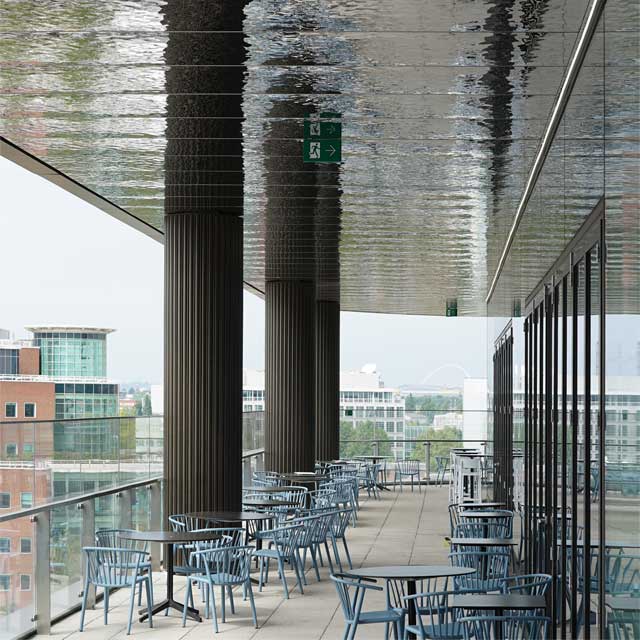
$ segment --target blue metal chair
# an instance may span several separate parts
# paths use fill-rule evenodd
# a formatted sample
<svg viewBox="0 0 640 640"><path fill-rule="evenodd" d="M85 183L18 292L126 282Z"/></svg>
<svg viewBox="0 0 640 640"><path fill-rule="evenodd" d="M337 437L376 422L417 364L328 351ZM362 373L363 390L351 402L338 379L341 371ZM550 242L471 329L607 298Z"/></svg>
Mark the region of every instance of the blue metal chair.
<svg viewBox="0 0 640 640"><path fill-rule="evenodd" d="M402 637L404 614L404 610L390 609L375 611L362 611L364 598L367 591L383 591L382 587L375 585L373 580L358 578L343 574L330 575L335 585L345 619L345 629L343 639L348 640L354 640L358 624L378 624L393 625L394 637L398 640Z"/></svg>
<svg viewBox="0 0 640 640"><path fill-rule="evenodd" d="M325 486L316 490L309 492L310 504L311 508L324 508L337 506L338 496L335 488L331 485L325 485Z"/></svg>
<svg viewBox="0 0 640 640"><path fill-rule="evenodd" d="M341 540L344 548L349 568L353 568L352 561L349 550L346 537L346 532L351 522L351 509L343 509L337 511L331 526L331 538L334 551L334 556L341 573L343 570L342 562L338 548L338 541Z"/></svg>
<svg viewBox="0 0 640 640"><path fill-rule="evenodd" d="M140 551L146 553L148 552L148 542L123 538L121 534L134 531L130 529L101 529L95 532L95 540L96 546L103 547L120 548ZM148 573L150 580L149 584L151 592L151 599L153 602L153 583L151 562L150 559L141 563L140 567L141 573ZM138 595L138 606L141 606L142 592L140 588Z"/></svg>
<svg viewBox="0 0 640 640"><path fill-rule="evenodd" d="M289 564L295 573L297 583L301 593L303 593L301 570L299 563L298 550L303 529L301 525L290 525L263 532L263 548L255 551L253 556L259 558L259 591L262 591L263 584L268 581L269 564L272 559L278 563L278 570L283 586L285 598L289 599L289 592L285 572L285 563Z"/></svg>
<svg viewBox="0 0 640 640"><path fill-rule="evenodd" d="M589 569L591 593L597 593L599 589L599 572L604 571L605 595L640 595L640 555L628 554L621 548L609 548L605 550L604 562L601 561L601 556L597 547L591 547L589 555ZM584 588L584 546L580 546L576 554L577 574L577 591L582 596L577 615L577 632L579 633L584 623L585 615ZM570 573L572 549L567 547L568 581L570 585Z"/></svg>
<svg viewBox="0 0 640 640"><path fill-rule="evenodd" d="M444 483L444 477L448 470L449 460L449 456L435 456L436 468L436 484L441 487Z"/></svg>
<svg viewBox="0 0 640 640"><path fill-rule="evenodd" d="M507 594L516 594L536 596L544 596L547 592L551 584L552 578L549 574L527 574L507 577L500 580L501 588L501 592Z"/></svg>
<svg viewBox="0 0 640 640"><path fill-rule="evenodd" d="M221 609L222 622L226 623L225 589L229 592L231 611L235 614L235 608L232 593L233 586L242 586L243 590L249 597L254 626L258 626L254 599L250 577L250 565L253 547L245 546L237 546L197 551L192 554L197 560L197 564L204 569L197 573L193 573L188 576L182 619L182 627L186 625L187 606L192 597L192 586L196 584L204 588L206 605L205 616L209 616L212 611L214 631L219 632L215 596L215 586L220 587L222 604Z"/></svg>
<svg viewBox="0 0 640 640"><path fill-rule="evenodd" d="M416 481L420 492L421 492L419 461L417 460L406 460L402 461L397 461L396 466L394 480L394 491L396 482L399 480L400 487L400 491L403 492L403 478L408 477L411 484L411 491L413 492L414 488L414 484Z"/></svg>
<svg viewBox="0 0 640 640"><path fill-rule="evenodd" d="M528 615L520 616L502 616L483 615L463 617L458 620L462 625L464 640L493 640L497 637L501 637L507 640L546 640L548 636L548 629L551 621L549 617ZM499 624L501 628L500 632L496 631Z"/></svg>
<svg viewBox="0 0 640 640"><path fill-rule="evenodd" d="M417 611L416 625L406 625L404 631L405 640L410 632L421 640L462 640L463 636L462 626L459 621L460 615L458 610L449 607L449 597L454 595L454 591L440 591L436 592L427 592L403 597L406 608L412 600Z"/></svg>
<svg viewBox="0 0 640 640"><path fill-rule="evenodd" d="M501 591L502 580L507 577L510 557L510 553L503 551L457 551L449 554L450 561L453 566L474 569L476 573L454 577L454 586L456 590L463 590L481 592Z"/></svg>
<svg viewBox="0 0 640 640"><path fill-rule="evenodd" d="M109 596L110 590L118 588L130 588L130 598L127 631L127 635L130 634L134 609L136 590L145 587L148 610L149 627L152 627L152 611L153 603L150 584L151 580L150 573L141 571L141 566L150 561L147 552L123 548L107 547L83 547L86 565L86 572L81 607L81 613L79 630L84 631L84 621L89 587L91 584L104 589L104 625L108 623Z"/></svg>

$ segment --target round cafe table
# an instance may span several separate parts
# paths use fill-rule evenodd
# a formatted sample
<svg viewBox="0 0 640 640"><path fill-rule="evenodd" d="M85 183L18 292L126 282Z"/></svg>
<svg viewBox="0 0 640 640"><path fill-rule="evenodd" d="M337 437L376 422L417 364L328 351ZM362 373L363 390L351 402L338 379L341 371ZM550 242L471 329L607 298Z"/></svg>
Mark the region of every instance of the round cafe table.
<svg viewBox="0 0 640 640"><path fill-rule="evenodd" d="M470 594L466 595L454 595L451 607L473 610L488 610L495 611L495 616L503 616L505 610L533 610L546 608L546 601L544 596L537 596L518 594ZM502 640L502 624L496 624L495 633L496 640Z"/></svg>
<svg viewBox="0 0 640 640"><path fill-rule="evenodd" d="M262 509L267 509L279 507L295 507L298 505L298 501L272 499L268 497L263 498L251 498L242 501L242 505L246 507Z"/></svg>
<svg viewBox="0 0 640 640"><path fill-rule="evenodd" d="M288 486L279 486L257 487L248 487L247 490L248 491L255 493L272 494L285 492L295 488L292 484Z"/></svg>
<svg viewBox="0 0 640 640"><path fill-rule="evenodd" d="M407 596L416 595L416 582L419 580L467 575L476 572L473 568L454 567L447 565L391 565L361 568L348 571L348 575L365 578L383 579L387 581L403 581L407 583ZM417 613L415 599L408 600L408 625L415 625ZM415 638L415 634L409 634L410 638Z"/></svg>
<svg viewBox="0 0 640 640"><path fill-rule="evenodd" d="M121 538L131 540L160 543L167 546L165 555L167 576L167 586L166 598L157 604L153 604L152 611L153 616L166 609L175 609L182 613L184 605L173 598L173 590L174 569L173 558L173 544L186 544L197 542L218 540L222 537L220 534L210 531L191 532L185 531L161 530L153 531L124 531L119 534ZM190 618L199 622L202 620L197 609L191 607L187 607L186 615ZM148 607L139 611L141 623L148 617Z"/></svg>
<svg viewBox="0 0 640 640"><path fill-rule="evenodd" d="M465 510L488 509L505 509L506 506L505 503L497 502L464 502L457 505L459 507Z"/></svg>

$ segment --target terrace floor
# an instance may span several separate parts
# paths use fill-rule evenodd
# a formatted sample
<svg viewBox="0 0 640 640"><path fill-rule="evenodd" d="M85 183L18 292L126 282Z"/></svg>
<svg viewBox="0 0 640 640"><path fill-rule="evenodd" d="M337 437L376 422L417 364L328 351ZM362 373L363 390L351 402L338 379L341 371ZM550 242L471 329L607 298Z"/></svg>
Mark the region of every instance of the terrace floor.
<svg viewBox="0 0 640 640"><path fill-rule="evenodd" d="M449 531L448 510L448 487L422 487L422 493L405 488L404 492L383 492L380 500L362 498L357 527L349 529L348 540L355 567L389 564L448 564L444 537ZM269 585L260 593L254 588L259 628L253 628L248 602L236 597L236 615L227 615L227 622L220 625L219 637L232 639L279 640L326 640L342 638L344 627L343 617L333 583L328 579L328 568L321 569L322 579L319 583L308 569L304 596L294 589L289 600L283 598L281 584L272 565ZM78 633L79 614L72 616L53 626L51 637L57 640L104 640L126 636L127 603L128 593L118 592L111 597L108 626L103 625L102 603L86 613L85 632ZM167 617L160 615L154 617L152 630L144 623L134 622L130 636L150 640L200 640L214 635L211 619L200 623L189 621L183 629L178 612L173 612ZM384 627L380 625L365 625L358 628L357 638L384 638ZM383 594L369 593L365 601L365 608L384 608ZM158 601L164 593L164 572L157 572L153 590ZM177 599L182 601L184 582L176 577ZM290 588L295 584L291 572L287 571Z"/></svg>

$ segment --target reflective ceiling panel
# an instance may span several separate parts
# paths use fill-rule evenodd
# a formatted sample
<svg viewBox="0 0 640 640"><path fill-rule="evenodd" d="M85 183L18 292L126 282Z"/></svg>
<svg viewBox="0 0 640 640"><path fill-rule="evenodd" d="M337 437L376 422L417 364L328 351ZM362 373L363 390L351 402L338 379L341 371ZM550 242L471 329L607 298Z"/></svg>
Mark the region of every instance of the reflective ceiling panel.
<svg viewBox="0 0 640 640"><path fill-rule="evenodd" d="M244 32L224 33L227 43L247 45L242 104L242 151L244 172L245 282L262 291L266 277L315 277L323 296L339 298L343 310L444 315L447 298L457 298L460 315L485 315L485 297L587 6L583 0L500 0L457 2L439 0L252 0L245 5ZM0 135L161 231L165 207L165 159L170 131L187 140L201 129L189 109L233 92L239 67L228 64L221 49L210 46L212 34L205 29L176 33L168 31L167 3L158 1L6 0L0 5ZM571 230L564 215L554 218L556 177L550 161L544 198L536 200L509 264L518 265L503 296L506 302L537 282ZM613 51L608 89L622 112L630 106L624 97L638 81L634 3L613 1L605 44ZM594 50L573 93L563 142L588 160L590 140L601 134L602 124L592 115L593 100L602 99L603 66ZM342 114L342 164L302 164L303 115L328 111ZM185 179L184 190L207 184L238 184L230 140L228 168L199 170L197 179ZM588 161L575 171L575 223L588 214L593 196L579 192L590 172ZM181 38L198 63L187 68L168 63L168 38ZM190 92L168 94L167 75L189 73ZM269 251L270 244L286 233L303 238L293 250ZM182 119L179 128L168 123L168 99ZM556 243L544 244L544 233L561 227ZM619 132L634 127L633 113L619 121ZM193 146L204 156L211 142L224 149L219 139ZM214 68L220 81L213 92L206 78ZM226 119L223 98L217 118ZM180 171L171 171L171 180L180 180Z"/></svg>

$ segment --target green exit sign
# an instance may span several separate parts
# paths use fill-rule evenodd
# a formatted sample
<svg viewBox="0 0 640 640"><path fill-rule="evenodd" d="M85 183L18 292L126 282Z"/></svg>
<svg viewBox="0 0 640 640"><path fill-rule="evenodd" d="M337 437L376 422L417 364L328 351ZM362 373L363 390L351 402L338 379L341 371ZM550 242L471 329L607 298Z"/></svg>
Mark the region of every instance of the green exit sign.
<svg viewBox="0 0 640 640"><path fill-rule="evenodd" d="M340 114L331 112L323 112L319 114L306 114L304 121L303 161L313 163L338 163L342 161L341 148L342 125Z"/></svg>
<svg viewBox="0 0 640 640"><path fill-rule="evenodd" d="M341 145L340 140L304 140L303 145L303 162L318 162L322 163L341 162Z"/></svg>
<svg viewBox="0 0 640 640"><path fill-rule="evenodd" d="M457 303L457 299L448 299L446 302L446 317L456 317L458 314Z"/></svg>

